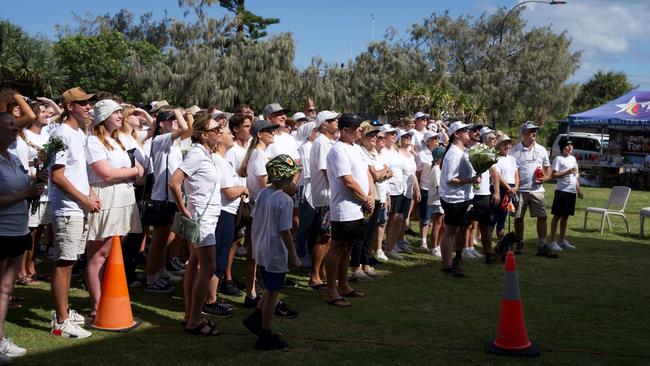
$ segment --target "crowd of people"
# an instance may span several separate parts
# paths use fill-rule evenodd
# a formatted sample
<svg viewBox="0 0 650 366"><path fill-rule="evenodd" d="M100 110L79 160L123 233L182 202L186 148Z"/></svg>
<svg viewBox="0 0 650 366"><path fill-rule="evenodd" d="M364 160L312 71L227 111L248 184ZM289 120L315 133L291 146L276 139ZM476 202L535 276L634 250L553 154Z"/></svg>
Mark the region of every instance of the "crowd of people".
<svg viewBox="0 0 650 366"><path fill-rule="evenodd" d="M113 237L121 237L127 280L131 288L142 287L148 293L170 293L181 280L185 302L183 326L188 333L207 336L220 334L212 317L231 317L234 307L220 298L217 293L244 297L243 307L255 310L242 322L257 338L255 349L287 349L287 343L271 329L273 317L294 318L299 314L278 298L282 288L296 284L286 277L290 266L311 268L307 286L322 293L327 304L345 309L366 294L352 284L381 277L374 267L385 261L399 261L414 250L441 258L443 274L463 278L462 259L482 258L489 266L496 262L492 236L504 238L509 213L514 215L514 228L522 251L525 211L537 219L538 255L554 259L561 250L574 248L565 237L567 219L574 213L576 196L582 198L570 140L551 166L546 149L536 141L539 127L530 121L522 124L518 144L504 133L476 123L438 120L423 112L381 123L347 113L317 109L310 99L303 111L292 115L278 103L268 103L257 117L250 105L241 105L231 114L214 107L177 108L162 100L143 105L106 93L89 94L78 86L62 93L60 104L46 98L29 99L10 89L0 90L0 306L0 357L20 357L27 352L5 335L3 325L8 309L21 304L11 293L15 284L30 286L47 277L38 273L36 254L44 241L54 265L51 280L53 307L50 326L52 335L80 339L92 335L83 325L95 315L101 296L103 276ZM82 268L90 300L90 313L84 317L70 306L69 295L72 275ZM476 174L466 151L479 143L496 150L496 163L482 174ZM547 217L543 182L557 178L550 237L547 241ZM243 294L231 272L237 254L245 256ZM186 220L198 226L191 239L178 235L176 225ZM411 220L419 222L419 232L411 231ZM413 247L406 235L420 237ZM145 266L143 276L135 270L141 262ZM483 253L473 248L479 237ZM256 282L258 267L263 285Z"/></svg>

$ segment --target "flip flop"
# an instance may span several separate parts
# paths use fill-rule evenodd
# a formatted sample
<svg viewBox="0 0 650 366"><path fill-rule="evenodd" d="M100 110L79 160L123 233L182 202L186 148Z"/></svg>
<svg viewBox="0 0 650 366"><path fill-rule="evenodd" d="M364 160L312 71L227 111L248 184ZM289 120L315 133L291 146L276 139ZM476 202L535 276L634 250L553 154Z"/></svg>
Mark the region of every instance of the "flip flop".
<svg viewBox="0 0 650 366"><path fill-rule="evenodd" d="M350 307L351 305L345 298L341 297L342 298L339 298L331 300L326 300L326 303L333 306L345 308Z"/></svg>
<svg viewBox="0 0 650 366"><path fill-rule="evenodd" d="M321 291L326 289L327 288L327 284L325 283L320 283L322 284L310 285L309 284L309 288L311 288L313 290L317 290Z"/></svg>
<svg viewBox="0 0 650 366"><path fill-rule="evenodd" d="M193 335L208 336L216 336L220 334L220 331L216 328L215 324L209 322L204 320L196 326L192 328L185 328L185 332Z"/></svg>
<svg viewBox="0 0 650 366"><path fill-rule="evenodd" d="M341 296L346 297L354 297L358 298L365 297L366 295L366 294L360 291L353 289L353 290L347 293L341 294Z"/></svg>

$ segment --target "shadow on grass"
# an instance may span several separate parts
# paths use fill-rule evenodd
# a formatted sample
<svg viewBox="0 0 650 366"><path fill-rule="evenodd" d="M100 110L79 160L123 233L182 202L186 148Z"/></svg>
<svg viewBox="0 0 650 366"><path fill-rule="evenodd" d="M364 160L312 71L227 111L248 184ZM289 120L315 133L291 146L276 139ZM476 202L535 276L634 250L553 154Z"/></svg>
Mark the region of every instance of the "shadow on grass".
<svg viewBox="0 0 650 366"><path fill-rule="evenodd" d="M179 288L171 296L146 294L140 289L131 291L134 315L144 320L143 325L129 333L94 332L91 338L80 340L61 339L50 336L44 314L49 314L50 298L49 289L19 288L18 294L37 301L31 308L10 313L9 321L18 325L11 328L11 334L18 344L31 350L27 356L13 363L19 365L69 364L117 365L254 364L408 364L437 359L451 365L520 364L523 360L487 355L483 350L483 342L496 336L504 266L486 266L480 260L466 261L463 265L468 277L460 279L446 277L441 273L439 260L427 255L406 255L406 261L382 265L378 269L388 277L352 285L368 294L366 298L350 300L354 306L346 310L325 305L325 293L306 289L306 270L291 272L291 277L300 281L301 288L282 290L282 298L301 314L294 320L276 319L273 327L284 334L291 347L289 352L259 352L252 349L255 337L247 333L240 321L251 312L238 306L234 318L216 320L224 334L217 337L203 337L188 335L181 330L182 302ZM579 250L564 253L556 260L536 257L529 245L526 253L516 259L528 334L542 347L542 357L525 361L531 364L573 365L578 364L637 364L650 360L642 358L650 347L650 322L642 311L650 300L648 288L650 247L618 240L604 240L573 233L569 238ZM84 301L84 293L74 294L74 302Z"/></svg>

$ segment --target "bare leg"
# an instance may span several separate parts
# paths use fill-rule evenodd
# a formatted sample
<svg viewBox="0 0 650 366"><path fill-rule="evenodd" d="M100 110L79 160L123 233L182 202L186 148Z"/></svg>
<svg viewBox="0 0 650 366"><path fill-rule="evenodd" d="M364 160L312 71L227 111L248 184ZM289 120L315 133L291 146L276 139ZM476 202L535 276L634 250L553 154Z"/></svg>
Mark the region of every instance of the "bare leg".
<svg viewBox="0 0 650 366"><path fill-rule="evenodd" d="M458 228L457 226L452 226L445 224L444 227L444 232L442 236L441 243L441 251L442 257L443 267L450 267L452 264L453 256L453 249L456 239Z"/></svg>
<svg viewBox="0 0 650 366"><path fill-rule="evenodd" d="M217 301L217 296L219 281L219 277L213 274L209 281L208 289L208 293L206 297L206 303L211 304Z"/></svg>
<svg viewBox="0 0 650 366"><path fill-rule="evenodd" d="M262 329L270 331L272 327L272 323L274 315L275 309L279 296L279 291L266 291L263 296L260 307L262 311Z"/></svg>
<svg viewBox="0 0 650 366"><path fill-rule="evenodd" d="M105 265L111 249L112 238L106 238L102 241L89 241L87 249L86 281L91 302L92 314L96 313L101 296L102 284Z"/></svg>
<svg viewBox="0 0 650 366"><path fill-rule="evenodd" d="M224 272L224 276L226 281L232 281L232 265L236 254L237 244L240 241L238 240L234 242L233 242L230 249L229 253L228 262L226 269Z"/></svg>
<svg viewBox="0 0 650 366"><path fill-rule="evenodd" d="M76 261L67 261L61 260L56 262L55 263L51 284L54 302L55 311L57 316L57 320L60 324L68 318L68 312L69 306L68 299L72 270Z"/></svg>
<svg viewBox="0 0 650 366"><path fill-rule="evenodd" d="M537 221L537 231L538 237L540 240L546 238L547 230L547 219L546 217L540 218L538 216Z"/></svg>
<svg viewBox="0 0 650 366"><path fill-rule="evenodd" d="M327 274L327 296L328 300L333 300L341 297L337 288L337 277L339 277L339 267L341 263L341 259L347 252L345 247L345 243L337 240L332 240L331 243L330 248L325 259L325 263ZM347 271L347 266L345 266L343 271Z"/></svg>
<svg viewBox="0 0 650 366"><path fill-rule="evenodd" d="M252 249L251 234L250 227L246 227L244 241L244 245L248 248L247 252L245 264L245 278L244 278L246 289L247 296L252 299L257 296L255 289L255 284L256 264L252 257L253 247Z"/></svg>
<svg viewBox="0 0 650 366"><path fill-rule="evenodd" d="M523 240L524 236L524 219L523 217L521 218L515 218L514 221L514 226L516 235Z"/></svg>
<svg viewBox="0 0 650 366"><path fill-rule="evenodd" d="M562 216L560 219L560 242L563 242L566 238L565 239L567 225L568 217L569 216Z"/></svg>
<svg viewBox="0 0 650 366"><path fill-rule="evenodd" d="M556 241L556 237L558 225L558 221L560 221L560 217L556 215L553 215L551 222L551 227L550 240L551 242L555 242Z"/></svg>
<svg viewBox="0 0 650 366"><path fill-rule="evenodd" d="M386 248L387 251L392 251L395 247L400 235L403 235L402 227L403 221L403 216L400 214L394 214L389 216L388 223L389 221L389 226L386 241L387 241Z"/></svg>
<svg viewBox="0 0 650 366"><path fill-rule="evenodd" d="M431 247L434 248L439 246L440 245L441 235L441 229L443 226L443 215L438 214L434 214L432 220L431 243Z"/></svg>
<svg viewBox="0 0 650 366"><path fill-rule="evenodd" d="M186 267L186 271L184 277L183 285L184 297L184 320L189 323L192 306L192 293L196 276L197 276L198 266L198 260L197 255L194 250L192 250Z"/></svg>
<svg viewBox="0 0 650 366"><path fill-rule="evenodd" d="M485 254L489 254L493 253L492 250L491 235L491 231L488 225L486 224L479 224L478 227L481 236L482 252Z"/></svg>
<svg viewBox="0 0 650 366"><path fill-rule="evenodd" d="M323 269L326 258L330 249L330 243L328 237L320 236L317 242L312 249L312 267L309 282L310 286L318 285L324 283L321 273Z"/></svg>
<svg viewBox="0 0 650 366"><path fill-rule="evenodd" d="M16 272L19 265L17 256L13 258L5 258L0 261L0 339L5 336L4 331L4 323L8 311L9 301L14 287Z"/></svg>
<svg viewBox="0 0 650 366"><path fill-rule="evenodd" d="M216 270L215 253L215 245L211 245L193 249L196 254L198 265L198 270L196 273L192 289L190 311L188 322L188 328L192 328L201 323L201 311L208 294L208 287L210 280Z"/></svg>
<svg viewBox="0 0 650 366"><path fill-rule="evenodd" d="M160 266L161 261L164 261L165 255L165 249L170 242L174 239L170 236L171 225L166 226L154 226L151 245L147 257L147 265L146 271L148 276L155 276L161 267Z"/></svg>

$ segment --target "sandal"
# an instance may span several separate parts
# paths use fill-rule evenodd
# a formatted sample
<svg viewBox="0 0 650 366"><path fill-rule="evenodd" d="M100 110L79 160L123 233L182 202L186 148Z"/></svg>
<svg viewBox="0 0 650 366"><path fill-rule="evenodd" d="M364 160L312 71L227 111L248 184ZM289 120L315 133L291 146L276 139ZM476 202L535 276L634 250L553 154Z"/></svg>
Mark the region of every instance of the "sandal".
<svg viewBox="0 0 650 366"><path fill-rule="evenodd" d="M349 307L352 305L344 298L342 297L331 300L326 300L326 303L333 306L345 308Z"/></svg>
<svg viewBox="0 0 650 366"><path fill-rule="evenodd" d="M347 293L341 293L341 296L346 297L354 297L358 298L365 297L366 295L366 294L360 291L353 289L353 290Z"/></svg>
<svg viewBox="0 0 650 366"><path fill-rule="evenodd" d="M26 286L30 286L37 285L40 283L28 276L24 276L26 277L22 277L15 281L17 285Z"/></svg>
<svg viewBox="0 0 650 366"><path fill-rule="evenodd" d="M21 297L11 296L10 295L9 304L9 309L20 309L22 306L21 301L25 299Z"/></svg>
<svg viewBox="0 0 650 366"><path fill-rule="evenodd" d="M322 284L310 285L309 284L309 288L311 288L313 290L317 290L321 291L326 289L327 288L327 284L325 283L320 283Z"/></svg>
<svg viewBox="0 0 650 366"><path fill-rule="evenodd" d="M220 334L220 331L216 328L216 324L210 322L205 320L204 320L196 326L192 328L185 328L185 332L193 335L210 336L216 336Z"/></svg>

